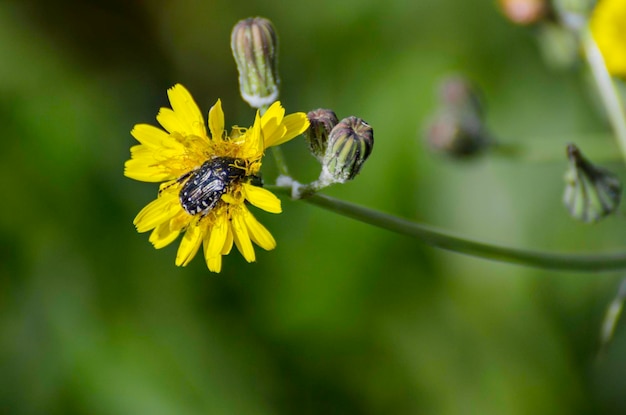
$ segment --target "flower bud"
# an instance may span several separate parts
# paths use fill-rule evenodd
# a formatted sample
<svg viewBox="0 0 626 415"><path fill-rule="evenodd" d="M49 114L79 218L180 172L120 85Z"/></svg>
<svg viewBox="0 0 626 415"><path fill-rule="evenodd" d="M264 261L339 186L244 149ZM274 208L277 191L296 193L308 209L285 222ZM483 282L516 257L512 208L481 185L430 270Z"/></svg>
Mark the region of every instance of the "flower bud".
<svg viewBox="0 0 626 415"><path fill-rule="evenodd" d="M442 153L458 158L463 158L475 155L488 148L491 142L483 123L479 117L467 114L463 115L449 111L443 111L436 115L432 122L427 126L426 135L426 140L428 144L434 151Z"/></svg>
<svg viewBox="0 0 626 415"><path fill-rule="evenodd" d="M278 54L278 44L277 35L271 21L261 17L255 17L239 21L233 29L231 37L231 48L238 68L239 76L240 91L243 99L254 108L259 108L272 104L278 97L279 89L278 66L277 62Z"/></svg>
<svg viewBox="0 0 626 415"><path fill-rule="evenodd" d="M504 15L512 22L519 25L529 25L542 20L546 15L548 11L548 7L547 0L499 0L500 7Z"/></svg>
<svg viewBox="0 0 626 415"><path fill-rule="evenodd" d="M547 22L537 29L540 51L544 60L548 65L557 70L570 69L579 63L580 59L580 41L577 33L557 23Z"/></svg>
<svg viewBox="0 0 626 415"><path fill-rule="evenodd" d="M620 203L622 186L620 181L613 173L595 166L585 159L577 147L573 144L568 144L567 153L570 164L565 176L566 186L563 201L572 217L585 222L595 222L616 211Z"/></svg>
<svg viewBox="0 0 626 415"><path fill-rule="evenodd" d="M474 155L484 150L492 143L484 123L484 109L480 95L480 91L465 77L460 75L454 75L442 80L438 88L438 96L440 103L440 107L426 128L425 135L427 143L433 150L460 158Z"/></svg>
<svg viewBox="0 0 626 415"><path fill-rule="evenodd" d="M326 152L322 164L322 171L319 182L338 183L343 183L354 178L359 172L363 164L369 156L373 148L374 141L373 130L369 124L357 117L352 116L342 120L330 131Z"/></svg>
<svg viewBox="0 0 626 415"><path fill-rule="evenodd" d="M305 137L311 153L322 163L327 147L328 137L332 129L336 126L339 121L335 113L329 109L317 109L308 113L307 117L310 123L310 127L305 133Z"/></svg>

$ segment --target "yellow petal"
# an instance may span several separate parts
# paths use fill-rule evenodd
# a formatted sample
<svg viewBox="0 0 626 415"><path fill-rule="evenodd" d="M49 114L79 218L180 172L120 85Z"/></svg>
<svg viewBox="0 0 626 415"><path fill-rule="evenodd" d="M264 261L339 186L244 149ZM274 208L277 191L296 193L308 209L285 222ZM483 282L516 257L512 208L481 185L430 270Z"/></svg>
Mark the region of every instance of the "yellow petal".
<svg viewBox="0 0 626 415"><path fill-rule="evenodd" d="M204 125L204 119L196 103L191 95L185 87L180 84L177 84L168 90L168 95L172 108L180 122L185 126L184 132L185 132L189 135L194 135L202 137L206 137L206 129Z"/></svg>
<svg viewBox="0 0 626 415"><path fill-rule="evenodd" d="M266 189L252 185L248 183L243 183L244 196L252 205L271 213L282 213L281 202L273 193Z"/></svg>
<svg viewBox="0 0 626 415"><path fill-rule="evenodd" d="M184 135L188 135L190 133L187 129L185 124L172 109L166 108L161 108L158 113L156 119L161 124L164 129L170 133L178 132Z"/></svg>
<svg viewBox="0 0 626 415"><path fill-rule="evenodd" d="M223 255L228 255L230 252L232 248L233 244L233 234L230 226L227 226L227 232L226 239L223 246L221 253Z"/></svg>
<svg viewBox="0 0 626 415"><path fill-rule="evenodd" d="M196 254L202 241L203 232L201 224L194 222L188 228L180 244L176 258L176 266L186 266L193 258Z"/></svg>
<svg viewBox="0 0 626 415"><path fill-rule="evenodd" d="M273 143L279 140L286 132L286 128L282 125L285 109L281 106L279 101L276 101L264 114L261 119L261 125L265 147L272 145L267 143Z"/></svg>
<svg viewBox="0 0 626 415"><path fill-rule="evenodd" d="M209 241L205 248L205 255L206 259L217 256L221 256L222 251L227 238L228 230L228 218L224 209L217 217L211 228Z"/></svg>
<svg viewBox="0 0 626 415"><path fill-rule="evenodd" d="M144 159L132 159L125 162L124 171L124 175L133 179L146 182L160 182L170 180L176 177L171 172L167 171L160 165L158 165L151 161L147 161Z"/></svg>
<svg viewBox="0 0 626 415"><path fill-rule="evenodd" d="M220 273L221 272L222 264L222 257L223 256L219 255L218 256L210 257L205 257L207 266L209 270L216 273Z"/></svg>
<svg viewBox="0 0 626 415"><path fill-rule="evenodd" d="M140 143L152 148L158 148L163 146L165 141L169 140L169 135L164 131L154 126L146 124L137 124L131 131L131 135L140 142Z"/></svg>
<svg viewBox="0 0 626 415"><path fill-rule="evenodd" d="M135 218L133 223L135 224L138 232L145 232L150 230L162 223L168 221L183 209L182 208L177 197L169 194L165 194L162 196L157 198L142 209Z"/></svg>
<svg viewBox="0 0 626 415"><path fill-rule="evenodd" d="M222 214L217 216L216 220L211 227L210 234L207 234L204 239L204 253L207 266L210 271L218 273L221 271L222 263L222 255L227 254L232 244L232 236L229 237L228 227L228 219L226 211L222 211Z"/></svg>
<svg viewBox="0 0 626 415"><path fill-rule="evenodd" d="M264 139L261 124L261 118L258 111L257 112L253 126L246 130L243 144L241 146L238 153L238 157L246 159L254 159L256 160L261 158L263 154L265 146L264 145Z"/></svg>
<svg viewBox="0 0 626 415"><path fill-rule="evenodd" d="M171 229L169 221L160 224L154 229L149 238L149 240L153 245L156 249L160 249L168 245L174 241L178 236L180 232L179 229L175 231Z"/></svg>
<svg viewBox="0 0 626 415"><path fill-rule="evenodd" d="M242 255L247 262L255 262L255 254L244 218L244 214L240 211L232 214L231 223L231 227L235 244Z"/></svg>
<svg viewBox="0 0 626 415"><path fill-rule="evenodd" d="M282 125L286 128L284 133L281 138L275 135L271 138L275 141L265 139L265 144L266 148L272 146L280 145L303 133L310 125L305 113L300 112L298 113L291 114L283 118Z"/></svg>
<svg viewBox="0 0 626 415"><path fill-rule="evenodd" d="M169 226L171 231L176 232L181 232L183 228L187 226L194 217L190 215L181 207L178 212L169 222Z"/></svg>
<svg viewBox="0 0 626 415"><path fill-rule="evenodd" d="M266 250L273 250L276 246L276 242L271 234L261 223L257 221L255 217L246 209L244 215L244 219L248 229L251 240L261 247Z"/></svg>
<svg viewBox="0 0 626 415"><path fill-rule="evenodd" d="M210 109L208 118L208 122L211 135L213 140L220 140L223 138L224 126L224 115L220 99L219 98L215 105Z"/></svg>

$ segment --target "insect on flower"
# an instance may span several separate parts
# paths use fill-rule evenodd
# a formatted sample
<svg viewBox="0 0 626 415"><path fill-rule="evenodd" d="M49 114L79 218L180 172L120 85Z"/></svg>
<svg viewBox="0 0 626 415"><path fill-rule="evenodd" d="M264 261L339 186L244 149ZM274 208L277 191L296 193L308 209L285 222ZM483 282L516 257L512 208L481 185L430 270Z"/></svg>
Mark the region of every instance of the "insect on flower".
<svg viewBox="0 0 626 415"><path fill-rule="evenodd" d="M221 198L228 190L230 186L245 179L246 175L246 169L244 160L229 157L215 157L202 164L201 167L179 178L177 182L185 182L180 191L179 195L179 199L182 206L189 214L193 215L201 213L205 215L215 207Z"/></svg>
<svg viewBox="0 0 626 415"><path fill-rule="evenodd" d="M250 210L252 206L271 213L281 213L281 202L274 194L263 188L259 175L263 156L267 148L281 144L303 133L310 125L304 113L285 114L284 108L277 102L271 105L263 115L257 112L253 125L249 128L233 127L229 134L225 129L223 112L220 99L209 110L208 124L190 93L178 83L167 91L172 108L161 108L156 118L164 129L146 124L136 124L131 133L140 143L131 148L131 159L125 163L125 175L136 180L161 183L158 197L147 205L138 213L133 222L139 232L151 231L149 241L158 249L165 247L182 235L175 262L179 266L186 266L201 248L210 271L221 272L222 257L229 254L234 246L249 263L256 260L253 243L266 250L275 249L276 242L271 234L254 216Z"/></svg>

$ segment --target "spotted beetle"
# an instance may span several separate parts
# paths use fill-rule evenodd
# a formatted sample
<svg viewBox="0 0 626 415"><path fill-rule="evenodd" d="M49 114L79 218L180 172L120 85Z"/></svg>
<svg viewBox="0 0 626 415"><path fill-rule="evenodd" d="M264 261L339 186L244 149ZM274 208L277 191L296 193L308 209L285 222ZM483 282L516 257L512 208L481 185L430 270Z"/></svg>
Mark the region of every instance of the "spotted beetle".
<svg viewBox="0 0 626 415"><path fill-rule="evenodd" d="M221 198L228 190L229 186L238 181L244 179L246 172L242 160L229 157L215 157L203 163L201 167L180 178L179 181L186 180L181 189L179 195L179 199L182 206L189 214L194 215L200 213L206 214L215 207Z"/></svg>

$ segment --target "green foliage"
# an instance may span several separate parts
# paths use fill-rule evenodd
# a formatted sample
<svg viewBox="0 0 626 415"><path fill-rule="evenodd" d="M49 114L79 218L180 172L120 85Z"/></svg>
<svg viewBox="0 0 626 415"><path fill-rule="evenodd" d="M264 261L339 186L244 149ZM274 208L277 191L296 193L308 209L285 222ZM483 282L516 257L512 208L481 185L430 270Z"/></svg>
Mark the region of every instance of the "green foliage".
<svg viewBox="0 0 626 415"><path fill-rule="evenodd" d="M356 181L328 189L329 194L482 239L513 246L566 251L601 251L624 245L624 221L614 217L589 228L570 219L561 203L565 160L532 165L487 159L457 164L429 153L420 136L422 121L434 108L434 84L446 73L462 70L483 87L488 104L488 123L496 136L515 144L527 144L527 138L548 137L538 148L563 147L576 136L606 131L576 71L555 73L544 65L531 31L507 25L492 3L457 0L317 2L314 7L304 2L199 1L87 2L29 0L0 3L0 120L3 126L0 177L4 194L0 216L0 412L14 414L343 414L347 413L502 414L625 413L626 403L622 387L626 359L624 325L617 323L614 342L599 361L595 360L604 308L614 296L620 275L579 275L531 270L433 250L415 241L355 222L303 203L284 200L280 216L254 212L278 240L276 251L258 253L258 263L248 264L236 254L226 257L222 275L210 274L200 257L185 268L174 267L175 246L156 251L132 226L133 216L156 195L156 187L124 178L121 171L134 141L128 132L136 122L154 123L155 109L167 105L165 90L178 81L190 88L204 112L219 97L224 104L228 124L251 125L254 114L239 97L236 68L229 47L231 26L244 17L262 15L273 20L280 37L281 100L288 113L323 107L365 118L376 132L376 147ZM315 180L318 166L301 138L284 146L291 170L299 181ZM268 159L264 178L271 181L275 173Z"/></svg>

